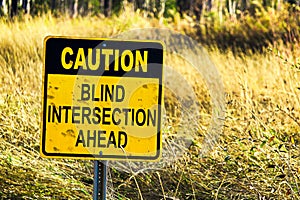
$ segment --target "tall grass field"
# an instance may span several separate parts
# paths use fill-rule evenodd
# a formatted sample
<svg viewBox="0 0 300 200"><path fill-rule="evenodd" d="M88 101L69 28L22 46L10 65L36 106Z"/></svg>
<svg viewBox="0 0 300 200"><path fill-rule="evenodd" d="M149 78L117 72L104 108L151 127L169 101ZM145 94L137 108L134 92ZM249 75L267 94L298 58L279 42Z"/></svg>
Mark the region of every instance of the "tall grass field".
<svg viewBox="0 0 300 200"><path fill-rule="evenodd" d="M0 20L0 199L91 199L93 187L93 163L89 161L60 159L45 159L40 157L40 136L43 59L43 38L48 35L59 35L109 38L130 29L153 27L170 29L190 36L205 46L211 59L221 75L225 90L226 110L223 131L219 133L217 145L203 155L201 145L209 126L212 111L209 92L201 76L194 73L190 64L172 54L167 54L165 62L185 77L192 86L199 102L201 117L198 125L199 131L186 152L175 161L159 169L155 170L129 173L110 168L108 182L108 199L300 199L300 47L296 39L300 27L289 29L289 24L282 25L279 16L272 15L271 11L265 11L270 19L258 18L256 26L251 27L247 26L254 22L247 18L240 22L229 20L219 27L202 24L196 25L193 19L176 17L162 20L146 18L137 13L127 12L110 18L98 17L85 17L73 19L66 17L55 18L50 15L13 21ZM177 129L186 125L178 122L180 117L178 101L174 95L166 90L165 96L166 118L163 130L164 137L175 134ZM262 31L273 33L275 39L270 41ZM257 44L255 38L259 41L268 41L257 47L250 42ZM285 26L288 32L282 33L276 29ZM228 47L231 41L235 42L235 48ZM254 35L255 31L260 34L257 39ZM245 39L244 46L239 44L243 42L242 35ZM176 82L171 84L181 84Z"/></svg>

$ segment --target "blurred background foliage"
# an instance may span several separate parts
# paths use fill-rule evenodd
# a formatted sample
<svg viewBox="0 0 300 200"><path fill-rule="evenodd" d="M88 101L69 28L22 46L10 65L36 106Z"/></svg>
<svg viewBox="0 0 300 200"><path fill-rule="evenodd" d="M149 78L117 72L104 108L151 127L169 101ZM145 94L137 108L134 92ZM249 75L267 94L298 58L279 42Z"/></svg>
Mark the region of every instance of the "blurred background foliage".
<svg viewBox="0 0 300 200"><path fill-rule="evenodd" d="M229 48L235 52L260 51L264 51L271 44L273 45L281 42L288 43L292 45L299 42L300 34L300 0L189 0L191 1L180 0L80 0L0 0L0 14L4 20L8 20L32 18L49 13L56 17L63 16L67 16L72 18L88 16L110 17L119 15L127 9L134 11L147 18L155 18L159 19L160 23L169 24L175 24L175 29L185 32L203 44L210 46L216 46L223 51Z"/></svg>

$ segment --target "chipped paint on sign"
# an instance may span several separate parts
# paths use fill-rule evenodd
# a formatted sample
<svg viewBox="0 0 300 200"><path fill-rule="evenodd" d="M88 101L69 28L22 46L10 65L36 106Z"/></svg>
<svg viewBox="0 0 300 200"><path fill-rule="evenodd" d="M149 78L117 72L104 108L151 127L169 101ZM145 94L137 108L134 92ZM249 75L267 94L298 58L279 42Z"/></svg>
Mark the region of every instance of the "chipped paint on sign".
<svg viewBox="0 0 300 200"><path fill-rule="evenodd" d="M97 39L74 39L58 37L47 37L45 41L45 60L42 137L41 142L41 153L43 157L118 160L130 159L135 160L156 160L160 157L161 143L161 125L162 83L163 46L159 42L149 41L124 41ZM106 49L102 48L102 43L106 44ZM102 58L100 52L104 52ZM51 50L54 46L56 51ZM118 56L112 55L117 52ZM111 52L108 48L112 48ZM108 51L112 53L108 55Z"/></svg>

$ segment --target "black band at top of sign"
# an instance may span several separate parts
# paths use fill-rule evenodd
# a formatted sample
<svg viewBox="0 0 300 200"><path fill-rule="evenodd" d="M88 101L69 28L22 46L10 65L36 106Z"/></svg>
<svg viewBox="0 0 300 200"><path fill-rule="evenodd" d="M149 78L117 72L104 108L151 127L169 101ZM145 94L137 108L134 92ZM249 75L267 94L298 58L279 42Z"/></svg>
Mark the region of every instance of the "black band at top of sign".
<svg viewBox="0 0 300 200"><path fill-rule="evenodd" d="M108 40L86 39L53 38L47 38L45 45L45 74L83 75L98 76L130 77L153 78L157 78L161 79L162 75L163 53L163 48L162 44L158 42L128 41ZM100 49L101 52L103 49L116 50L120 51L117 63L121 64L121 55L123 51L130 50L134 56L137 50L143 56L145 51L147 51L147 71L141 69L137 70L134 68L129 71L124 71L120 65L116 71L115 67L115 57L110 54L109 67L105 69L105 55L100 55L100 64L98 69L94 70L89 69L86 58L86 70L79 66L77 70L72 67L68 70L62 66L62 52L67 46L74 52L66 54L67 55L63 58L69 63L73 62L74 67L79 47L82 48L86 57L88 54L88 49ZM125 65L128 65L128 57L125 60ZM135 60L133 60L133 66L136 66ZM92 63L95 63L94 59Z"/></svg>

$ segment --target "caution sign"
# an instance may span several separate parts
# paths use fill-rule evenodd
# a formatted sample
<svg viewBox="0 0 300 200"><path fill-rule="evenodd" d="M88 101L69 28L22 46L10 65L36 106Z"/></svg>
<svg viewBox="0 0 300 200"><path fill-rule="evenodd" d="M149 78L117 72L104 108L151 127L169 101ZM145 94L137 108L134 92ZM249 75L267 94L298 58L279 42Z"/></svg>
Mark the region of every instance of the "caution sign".
<svg viewBox="0 0 300 200"><path fill-rule="evenodd" d="M127 41L104 39L74 38L59 37L47 37L44 41L44 63L45 67L43 81L43 108L41 142L41 153L42 157L63 158L72 158L110 160L156 160L160 157L161 147L161 107L163 96L162 76L163 70L163 45L157 41Z"/></svg>

